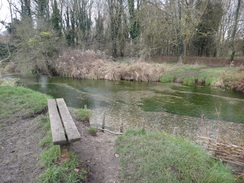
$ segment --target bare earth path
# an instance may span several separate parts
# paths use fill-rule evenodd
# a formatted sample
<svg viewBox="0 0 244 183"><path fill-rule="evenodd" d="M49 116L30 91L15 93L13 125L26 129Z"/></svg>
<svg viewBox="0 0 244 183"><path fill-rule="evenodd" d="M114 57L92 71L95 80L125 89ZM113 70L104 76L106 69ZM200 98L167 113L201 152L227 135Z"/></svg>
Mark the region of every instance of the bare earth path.
<svg viewBox="0 0 244 183"><path fill-rule="evenodd" d="M80 122L76 122L77 127L82 135L82 140L73 144L73 149L77 156L81 160L89 167L90 171L88 178L88 182L93 183L119 183L119 168L118 170L119 159L115 153L115 148L114 143L116 136L111 134L99 132L98 131L97 136L94 137L88 133L88 126Z"/></svg>
<svg viewBox="0 0 244 183"><path fill-rule="evenodd" d="M39 160L39 155L42 151L41 147L38 144L40 140L40 126L35 120L35 118L30 118L28 119L18 120L7 123L5 127L0 129L0 183L26 183L31 181L35 182L38 180L39 176L42 172ZM1 124L3 123L0 119Z"/></svg>

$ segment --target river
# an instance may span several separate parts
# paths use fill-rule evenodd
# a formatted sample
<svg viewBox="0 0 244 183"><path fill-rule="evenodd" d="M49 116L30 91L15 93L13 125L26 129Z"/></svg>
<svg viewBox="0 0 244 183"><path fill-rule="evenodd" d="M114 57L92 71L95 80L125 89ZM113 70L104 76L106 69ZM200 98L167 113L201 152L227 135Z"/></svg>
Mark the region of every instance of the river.
<svg viewBox="0 0 244 183"><path fill-rule="evenodd" d="M163 131L169 133L173 133L187 138L194 141L198 141L203 137L209 137L229 143L240 145L244 145L244 95L208 87L186 86L170 83L171 84L137 82L119 81L91 80L72 79L57 77L49 78L46 76L34 76L30 77L22 77L21 80L25 86L33 90L41 92L52 96L56 98L64 98L69 107L78 108L83 108L85 105L92 110L91 125L100 127L105 114L106 128L118 132L122 120L125 129L132 128L144 128L151 130Z"/></svg>

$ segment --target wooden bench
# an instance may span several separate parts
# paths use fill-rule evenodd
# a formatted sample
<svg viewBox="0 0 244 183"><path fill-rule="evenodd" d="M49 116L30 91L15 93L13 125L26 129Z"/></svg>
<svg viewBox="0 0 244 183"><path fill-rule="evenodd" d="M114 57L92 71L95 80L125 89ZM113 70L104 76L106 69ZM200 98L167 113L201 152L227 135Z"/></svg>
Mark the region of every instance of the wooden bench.
<svg viewBox="0 0 244 183"><path fill-rule="evenodd" d="M49 99L48 102L48 110L50 119L52 136L53 144L56 145L60 145L60 154L61 158L69 158L70 156L70 144L81 139L80 133L79 133L77 128L71 116L69 111L63 98L59 98L57 99Z"/></svg>

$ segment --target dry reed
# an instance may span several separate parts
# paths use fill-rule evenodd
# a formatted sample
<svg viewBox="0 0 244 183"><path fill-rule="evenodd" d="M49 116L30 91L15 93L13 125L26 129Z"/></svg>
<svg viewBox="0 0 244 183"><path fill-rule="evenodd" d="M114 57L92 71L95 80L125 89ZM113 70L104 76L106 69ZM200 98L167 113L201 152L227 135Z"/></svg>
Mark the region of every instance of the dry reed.
<svg viewBox="0 0 244 183"><path fill-rule="evenodd" d="M90 50L85 51L77 50L69 50L57 59L55 66L57 73L62 76L76 78L96 79L103 80L103 79L110 80L118 80L141 81L146 81L144 82L153 81L159 81L161 76L164 72L165 64L150 64L142 62L135 63L130 65L125 63L118 62L114 62L107 56L102 52L97 52Z"/></svg>

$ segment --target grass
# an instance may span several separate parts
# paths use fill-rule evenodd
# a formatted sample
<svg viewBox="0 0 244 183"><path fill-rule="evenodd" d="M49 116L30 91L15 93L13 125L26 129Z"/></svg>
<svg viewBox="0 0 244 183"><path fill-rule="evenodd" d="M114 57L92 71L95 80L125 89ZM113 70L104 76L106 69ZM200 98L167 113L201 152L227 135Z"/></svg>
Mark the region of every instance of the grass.
<svg viewBox="0 0 244 183"><path fill-rule="evenodd" d="M59 154L59 150L56 146L52 146L49 150L44 153L42 153L41 158L46 168L45 172L41 175L40 180L41 183L58 183L62 182L69 183L75 183L80 182L84 180L84 176L87 172L85 170L81 170L78 168L80 163L74 154L73 153L71 157L72 161L66 162L61 165L60 166L54 163L56 158Z"/></svg>
<svg viewBox="0 0 244 183"><path fill-rule="evenodd" d="M230 183L235 182L235 178L230 172L228 168L219 162L209 157L206 152L199 147L181 138L177 138L161 133L146 132L143 130L129 130L122 136L118 137L116 143L117 153L120 154L121 177L123 182L131 182L135 183L138 182L143 183L149 182L186 183L190 182L201 183Z"/></svg>
<svg viewBox="0 0 244 183"><path fill-rule="evenodd" d="M41 116L38 117L43 121L42 125L42 129L45 133L45 135L39 143L39 145L46 149L40 154L40 158L41 164L44 168L44 172L40 177L40 183L58 183L62 182L69 183L76 183L84 181L85 178L87 173L86 170L79 168L82 162L78 160L75 154L73 152L71 155L71 159L69 162L65 162L60 165L57 162L60 153L60 149L58 145L53 145L50 127L50 123L47 117Z"/></svg>
<svg viewBox="0 0 244 183"><path fill-rule="evenodd" d="M42 112L46 110L47 108L47 99L51 97L49 97L33 91L32 90L21 87L0 86L0 107L1 105L0 112L0 120L2 121L9 122L13 122L13 119L16 120L19 118L25 118L33 116Z"/></svg>
<svg viewBox="0 0 244 183"><path fill-rule="evenodd" d="M72 109L73 115L74 113L74 117L76 120L83 121L89 121L89 117L91 116L91 110L87 109Z"/></svg>
<svg viewBox="0 0 244 183"><path fill-rule="evenodd" d="M161 76L160 81L164 83L176 81L175 82L183 83L185 85L196 85L194 84L210 86L222 87L226 87L230 86L231 88L235 87L230 83L234 83L237 79L242 78L243 78L243 73L239 72L237 72L238 68L218 67L220 68L208 68L201 66L193 66L171 65L171 68L167 68L165 73Z"/></svg>
<svg viewBox="0 0 244 183"><path fill-rule="evenodd" d="M0 86L0 106L0 121L5 123L4 124L0 124L0 128L4 128L7 122L13 122L17 121L22 118L35 117L40 126L41 130L43 131L42 138L39 143L44 149L40 156L40 161L44 169L44 173L40 177L40 183L58 183L62 182L71 183L79 182L83 181L86 173L86 171L79 168L81 163L73 153L70 162L63 163L62 165L57 165L56 161L59 155L59 146L52 145L52 140L50 128L50 124L47 114L38 114L46 111L47 107L47 101L50 97L42 94L22 87L4 86Z"/></svg>
<svg viewBox="0 0 244 183"><path fill-rule="evenodd" d="M40 158L41 164L44 168L44 172L40 177L40 183L57 183L61 182L70 183L82 182L85 178L86 170L80 169L79 167L81 163L77 158L75 154L71 153L71 161L58 165L57 160L59 156L60 152L60 150L59 146L55 145L52 144L52 140L50 128L50 124L48 120L46 120L44 124L42 126L42 130L46 132L46 134L39 143L39 145L46 149L40 154Z"/></svg>
<svg viewBox="0 0 244 183"><path fill-rule="evenodd" d="M88 130L89 134L93 135L91 136L96 136L97 134L97 129L93 127L90 127Z"/></svg>

